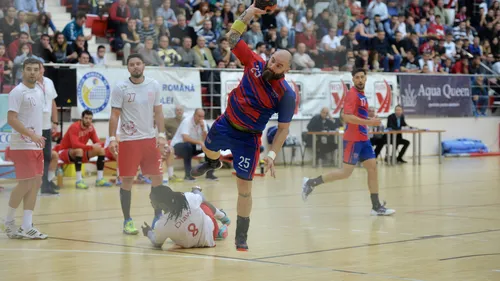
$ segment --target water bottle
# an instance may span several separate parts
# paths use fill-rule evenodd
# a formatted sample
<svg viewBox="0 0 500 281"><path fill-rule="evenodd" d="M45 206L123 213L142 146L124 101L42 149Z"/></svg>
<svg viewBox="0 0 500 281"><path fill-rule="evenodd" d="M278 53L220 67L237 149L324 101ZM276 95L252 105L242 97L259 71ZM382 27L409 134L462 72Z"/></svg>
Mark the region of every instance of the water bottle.
<svg viewBox="0 0 500 281"><path fill-rule="evenodd" d="M57 186L62 187L63 183L63 171L61 167L59 166L56 170Z"/></svg>
<svg viewBox="0 0 500 281"><path fill-rule="evenodd" d="M262 160L258 161L260 162L260 171L261 175L264 175L264 161Z"/></svg>

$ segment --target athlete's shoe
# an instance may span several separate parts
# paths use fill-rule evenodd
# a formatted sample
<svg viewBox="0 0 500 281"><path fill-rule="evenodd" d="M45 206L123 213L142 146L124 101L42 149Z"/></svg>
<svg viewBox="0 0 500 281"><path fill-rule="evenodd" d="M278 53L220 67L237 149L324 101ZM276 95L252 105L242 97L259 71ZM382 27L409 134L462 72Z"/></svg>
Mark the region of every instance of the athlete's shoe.
<svg viewBox="0 0 500 281"><path fill-rule="evenodd" d="M373 216L389 216L395 213L396 211L393 209L388 209L385 207L386 203L385 201L384 204L380 205L379 208L376 209L372 209L370 214Z"/></svg>
<svg viewBox="0 0 500 281"><path fill-rule="evenodd" d="M171 177L169 177L168 181L172 183L177 183L185 181L183 179L178 177L174 175Z"/></svg>
<svg viewBox="0 0 500 281"><path fill-rule="evenodd" d="M148 178L146 177L141 174L140 173L137 177L137 181L138 180L142 183L146 184L150 184L153 182Z"/></svg>
<svg viewBox="0 0 500 281"><path fill-rule="evenodd" d="M22 239L22 236L19 234L21 233L19 228L17 228L15 224L15 220L11 220L13 221L5 222L3 225L4 229L3 230L6 234L9 239Z"/></svg>
<svg viewBox="0 0 500 281"><path fill-rule="evenodd" d="M154 229L155 227L156 222L159 220L161 216L155 216L152 222L151 228Z"/></svg>
<svg viewBox="0 0 500 281"><path fill-rule="evenodd" d="M309 182L309 178L304 177L303 179L302 192L302 198L304 202L306 201L308 197L312 192L314 189L315 188L307 184L308 180Z"/></svg>
<svg viewBox="0 0 500 281"><path fill-rule="evenodd" d="M112 187L112 184L104 179L103 179L96 180L96 184L95 182L96 187Z"/></svg>
<svg viewBox="0 0 500 281"><path fill-rule="evenodd" d="M219 231L217 237L217 239L225 239L228 235L228 229L227 225L221 225L223 226L219 227Z"/></svg>
<svg viewBox="0 0 500 281"><path fill-rule="evenodd" d="M191 176L197 178L195 177L199 177L203 175L209 171L213 170L217 170L221 168L222 168L223 164L220 160L217 160L213 167L208 161L198 165L191 169Z"/></svg>
<svg viewBox="0 0 500 281"><path fill-rule="evenodd" d="M121 186L122 183L120 178L118 177L117 176L115 183L116 186Z"/></svg>
<svg viewBox="0 0 500 281"><path fill-rule="evenodd" d="M240 234L236 236L235 240L236 250L239 251L248 251L248 246L246 241L247 239L247 235L245 234Z"/></svg>
<svg viewBox="0 0 500 281"><path fill-rule="evenodd" d="M124 234L131 235L137 235L139 231L136 228L132 219L129 219L124 221L123 232Z"/></svg>
<svg viewBox="0 0 500 281"><path fill-rule="evenodd" d="M19 228L19 235L23 236L21 237L23 238L35 240L43 240L48 238L48 236L47 235L40 232L39 230L32 226L31 229L25 230L23 230L21 226L21 228Z"/></svg>
<svg viewBox="0 0 500 281"><path fill-rule="evenodd" d="M224 213L225 216L223 218L219 219L220 222L225 225L229 226L231 222L230 218L229 218L224 210L220 209L221 212Z"/></svg>
<svg viewBox="0 0 500 281"><path fill-rule="evenodd" d="M82 180L80 180L75 183L76 189L87 189L90 187Z"/></svg>

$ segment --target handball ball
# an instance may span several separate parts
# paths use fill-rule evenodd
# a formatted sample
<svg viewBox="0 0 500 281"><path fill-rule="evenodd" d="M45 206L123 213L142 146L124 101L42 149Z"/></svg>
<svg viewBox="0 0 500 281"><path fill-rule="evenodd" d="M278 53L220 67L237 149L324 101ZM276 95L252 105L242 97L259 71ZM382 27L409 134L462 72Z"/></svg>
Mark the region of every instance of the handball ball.
<svg viewBox="0 0 500 281"><path fill-rule="evenodd" d="M277 6L277 0L255 0L255 7L259 9L264 10L268 12L271 12L275 10Z"/></svg>

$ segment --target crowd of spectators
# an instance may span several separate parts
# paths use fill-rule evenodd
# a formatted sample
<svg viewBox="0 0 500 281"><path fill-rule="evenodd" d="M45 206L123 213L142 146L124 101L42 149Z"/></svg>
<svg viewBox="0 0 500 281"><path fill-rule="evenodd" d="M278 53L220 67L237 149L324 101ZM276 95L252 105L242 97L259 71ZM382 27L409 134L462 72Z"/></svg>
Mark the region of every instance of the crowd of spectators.
<svg viewBox="0 0 500 281"><path fill-rule="evenodd" d="M275 12L254 19L242 39L265 60L277 49L289 49L293 54L293 70L337 70L350 71L356 64L370 71L426 73L446 73L489 74L493 70L500 74L500 2L496 0L330 0L326 2L311 0L278 0ZM94 4L104 2L108 15L108 28L112 50L120 54L124 62L131 53L141 53L149 66L173 66L211 68L242 68L241 62L230 52L228 41L223 37L238 16L251 4L251 0L114 0L90 1L92 12L98 12ZM0 0L0 59L1 83L14 83L23 77L17 68L29 56L45 62L91 64L105 64L105 47L100 45L96 54L89 54L87 42L93 35L84 35L83 28L87 17L85 12L77 12L74 8L88 0L69 0L73 5L73 20L60 30L52 23L51 16L47 11L47 0ZM49 29L53 31L54 36L49 36Z"/></svg>

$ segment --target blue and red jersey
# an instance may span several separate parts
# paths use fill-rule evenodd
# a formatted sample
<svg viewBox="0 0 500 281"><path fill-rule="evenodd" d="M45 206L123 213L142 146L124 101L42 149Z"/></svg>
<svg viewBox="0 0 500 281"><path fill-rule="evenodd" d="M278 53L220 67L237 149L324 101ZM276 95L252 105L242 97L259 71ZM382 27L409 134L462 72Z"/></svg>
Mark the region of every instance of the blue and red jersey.
<svg viewBox="0 0 500 281"><path fill-rule="evenodd" d="M237 87L231 91L228 97L228 104L224 114L229 120L233 124L248 130L262 132L273 114L278 113L278 122L283 123L289 123L294 115L296 94L284 79L265 81L262 77L265 67L265 62L262 58L252 51L244 41L240 40L232 51L245 67L242 79Z"/></svg>
<svg viewBox="0 0 500 281"><path fill-rule="evenodd" d="M364 119L368 119L368 102L366 97L363 91L360 91L354 87L352 87L347 94L344 103L344 109L343 113L349 115L353 115L359 118ZM368 127L365 125L347 124L345 129L344 140L349 141L356 141L354 142L367 141L368 139Z"/></svg>

